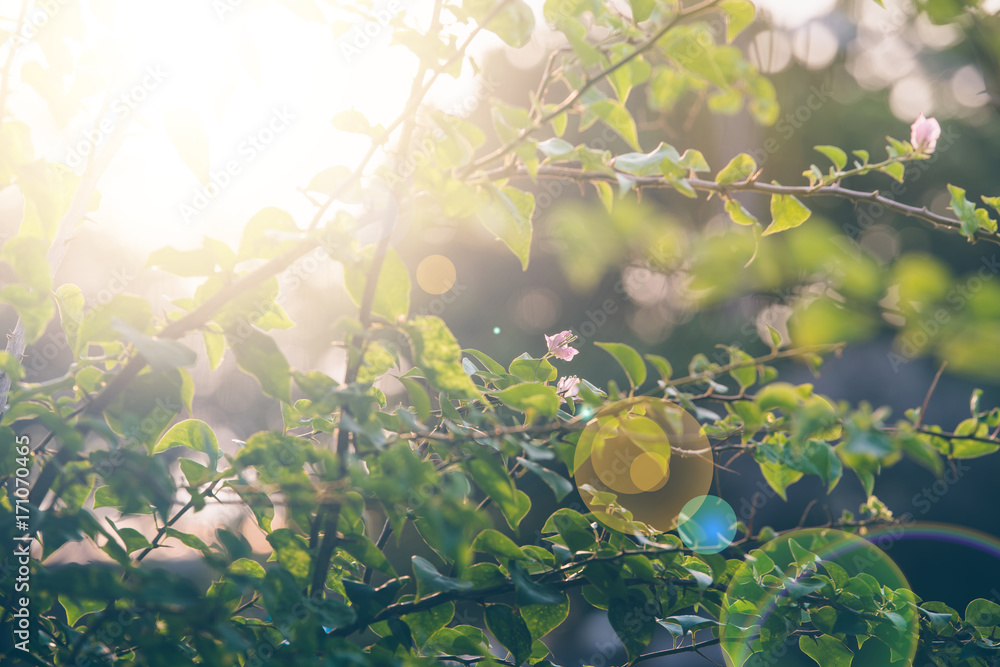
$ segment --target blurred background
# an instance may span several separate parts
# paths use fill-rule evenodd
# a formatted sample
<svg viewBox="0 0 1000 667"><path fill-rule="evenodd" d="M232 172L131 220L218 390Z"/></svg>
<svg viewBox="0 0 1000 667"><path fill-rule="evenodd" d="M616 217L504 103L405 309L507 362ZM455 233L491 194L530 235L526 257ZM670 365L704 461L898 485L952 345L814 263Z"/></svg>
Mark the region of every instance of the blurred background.
<svg viewBox="0 0 1000 667"><path fill-rule="evenodd" d="M997 249L889 212L836 200L810 199L814 217L797 230L764 240L753 263L754 238L728 220L719 200L689 200L672 191L646 191L606 212L593 192L562 181L537 184L535 233L528 270L480 225L412 207L393 208L395 247L415 273L412 311L443 316L463 347L476 348L501 361L544 352L544 335L571 328L581 339L581 354L558 369L600 385L625 379L614 361L591 343L616 340L668 358L680 370L698 353L714 359L717 345L738 345L752 354L767 354L765 323L800 344L850 340L842 355L827 360L819 377L792 363L780 367L785 381L810 382L832 399L890 407L894 418L922 403L937 370L948 361L926 412L926 422L950 429L969 415L969 396L978 386L986 409L1000 403L1000 281ZM78 283L92 307L123 291L154 297L169 311L169 299L188 295L198 283L145 268L146 255L158 246L196 247L204 234L235 245L242 224L263 205L282 206L304 225L313 207L301 189L324 166L354 163L367 145L330 127L332 113L357 107L374 123L390 120L401 106L411 65L381 33L353 63L329 32L302 30L300 16L269 4L240 3L235 15L183 23L187 2L159 12L160 19L177 21L193 54L143 37L143 23L158 13L136 1L136 8L103 20L90 8L53 17L132 37L114 48L138 50L121 90L133 90L158 62L170 74L138 106L121 151L101 184L102 202L76 234L55 281ZM797 185L810 162L826 167L813 145L867 150L881 160L885 135L905 140L918 113L936 117L945 130L932 159L909 166L905 187L878 173L851 180L848 187L880 190L903 202L947 214L949 181L967 188L969 200L1000 192L1000 2L928 2L853 0L760 0L759 19L738 41L774 83L780 111L774 124L762 127L746 110L719 116L726 103L680 81L656 98L639 88L629 100L644 150L663 142L702 151L715 171L741 150L753 155L767 180ZM907 459L878 476L874 492L897 515L967 527L1000 538L1000 460L989 456L954 469L943 487L930 472ZM356 311L343 290L341 269L329 258L308 256L281 278L281 304L298 327L274 333L292 365L342 376L345 366L334 323ZM540 22L532 43L515 51L488 34L476 42L479 72L443 79L431 102L484 128L488 151L497 144L484 94L525 105L558 38ZM1000 588L1000 552L939 539L901 540L888 551L919 595L963 610L970 600ZM262 429L281 428L280 410L228 356L218 370L195 366L195 416L213 425L224 449ZM94 100L84 95L61 119L50 102L24 88L10 99L17 114L38 113L52 131L33 136L37 151L71 166L93 121ZM810 524L858 507L865 499L861 484L849 473L829 497L809 479L790 488L787 502L773 496L756 511L755 526L793 527L813 498ZM600 649L617 639L601 613L585 614L582 603L548 641L557 664L620 664L625 656ZM31 382L65 373L71 354L55 325L29 352L24 364ZM185 518L181 528L210 538L218 525L240 531L255 545L265 544L251 516L222 506ZM764 483L755 464L741 457L718 479L717 492L740 512ZM214 171L236 158L242 171L203 208L196 204L199 185L188 166L205 159ZM619 153L630 150L617 135L599 124L580 134L572 122L564 139ZM523 531L535 531L556 506L548 488L527 489L535 502ZM17 232L19 202L0 192L0 242ZM210 135L210 152L172 141L159 122L185 136ZM54 557L69 562L104 558L69 545ZM766 198L740 197L751 213L767 218ZM157 556L164 567L184 567L180 553ZM399 386L389 380L384 387L390 402L405 400ZM412 555L406 538L392 553L401 560ZM672 658L670 665L700 664L696 655ZM0 330L14 325L10 310L0 310ZM419 16L427 9L415 1L404 5ZM941 562L952 563L947 579L940 577Z"/></svg>

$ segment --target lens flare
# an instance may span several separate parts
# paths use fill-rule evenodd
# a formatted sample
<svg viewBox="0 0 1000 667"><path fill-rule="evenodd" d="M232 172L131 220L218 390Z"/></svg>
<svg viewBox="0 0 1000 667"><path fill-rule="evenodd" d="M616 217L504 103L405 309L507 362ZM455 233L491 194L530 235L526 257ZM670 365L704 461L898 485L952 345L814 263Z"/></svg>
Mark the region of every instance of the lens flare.
<svg viewBox="0 0 1000 667"><path fill-rule="evenodd" d="M737 520L735 512L728 502L716 496L708 495L695 498L687 502L678 517L678 532L685 545L698 553L707 554L719 553L731 544L737 529Z"/></svg>
<svg viewBox="0 0 1000 667"><path fill-rule="evenodd" d="M826 635L845 635L844 645L852 654L851 667L880 667L891 664L912 665L919 636L919 621L915 604L916 599L899 567L880 549L861 537L835 529L806 529L785 534L750 552L733 576L722 603L721 645L728 666L783 664L802 649L825 650L813 637L790 638L785 618L798 618L810 622ZM844 599L861 606L868 599L888 618L872 626L862 615L829 606L812 608L807 617L800 608L799 600L814 593L825 596L832 588ZM871 633L872 639L859 646L855 637Z"/></svg>
<svg viewBox="0 0 1000 667"><path fill-rule="evenodd" d="M597 519L608 527L621 532L650 531L665 532L674 528L682 509L691 499L704 496L711 484L713 469L709 443L696 419L677 405L657 398L639 397L616 402L601 409L591 418L579 439L574 460L574 477L582 498Z"/></svg>

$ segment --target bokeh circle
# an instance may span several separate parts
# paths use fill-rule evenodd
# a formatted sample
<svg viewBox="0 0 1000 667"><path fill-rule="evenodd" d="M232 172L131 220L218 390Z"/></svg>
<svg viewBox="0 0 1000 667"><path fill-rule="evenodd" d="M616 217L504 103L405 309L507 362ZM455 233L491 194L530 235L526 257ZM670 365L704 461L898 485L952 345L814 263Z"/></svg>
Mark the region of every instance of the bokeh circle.
<svg viewBox="0 0 1000 667"><path fill-rule="evenodd" d="M421 260L417 267L416 274L417 283L424 292L434 295L439 295L449 291L455 284L457 277L457 271L453 262L443 255L436 254L428 256Z"/></svg>
<svg viewBox="0 0 1000 667"><path fill-rule="evenodd" d="M574 478L585 504L602 524L617 531L631 533L643 525L656 532L666 532L676 527L678 517L688 500L706 495L712 481L713 464L709 442L696 419L677 405L665 400L651 397L639 397L621 400L604 407L591 418L579 439L574 458Z"/></svg>
<svg viewBox="0 0 1000 667"><path fill-rule="evenodd" d="M678 534L685 545L697 553L706 554L718 553L731 545L737 530L737 522L736 513L728 502L714 495L704 495L689 500L684 506L678 518Z"/></svg>
<svg viewBox="0 0 1000 667"><path fill-rule="evenodd" d="M892 664L912 665L919 637L919 620L915 603L916 599L899 567L880 549L860 536L834 529L804 529L782 535L751 551L733 575L722 603L721 647L728 667L742 667L794 663L793 655L800 653L799 642L819 642L817 636L795 637L786 621L787 617L809 622L827 636L844 635L844 644L853 654L851 667L881 667ZM807 613L800 602L813 594L827 600L836 599L839 605L813 605ZM861 614L850 610L862 608Z"/></svg>

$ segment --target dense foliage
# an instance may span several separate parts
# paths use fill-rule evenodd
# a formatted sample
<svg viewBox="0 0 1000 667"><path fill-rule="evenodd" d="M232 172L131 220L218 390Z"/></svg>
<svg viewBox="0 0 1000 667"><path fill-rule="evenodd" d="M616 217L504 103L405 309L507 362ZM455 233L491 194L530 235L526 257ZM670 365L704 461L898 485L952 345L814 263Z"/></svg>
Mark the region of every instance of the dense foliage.
<svg viewBox="0 0 1000 667"><path fill-rule="evenodd" d="M472 40L489 30L513 48L527 44L538 27L524 0L436 0L429 24L418 28L403 11L390 17L395 39L420 58L409 101L393 124L373 125L356 111L332 119L337 128L369 137L372 148L355 168L329 167L304 188L317 207L311 221L268 207L249 220L237 249L207 237L201 249L154 251L147 266L196 280L191 294L162 306L125 292L89 309L78 286L52 282L69 236L91 206L102 160L90 160L81 174L35 154L33 118L19 118L4 105L21 29L1 37L10 46L0 96L0 188L15 188L24 199L20 230L0 251L16 279L0 288L0 298L19 318L0 363L0 474L5 482L0 525L8 558L1 592L4 665L315 665L555 664L544 639L570 615L570 601L605 611L632 664L722 644L731 665L774 665L804 653L820 665L1000 665L1000 604L979 598L960 611L911 592L889 559L864 537L907 525L872 494L878 472L906 457L945 477L957 462L1000 450L1000 411L971 396L969 417L951 430L926 422L926 401L900 417L867 405L850 405L777 377L782 363L796 359L818 374L824 359L876 326L887 290L898 287L901 338L931 323L954 332L915 346L988 378L996 369L998 287L981 282L997 265L971 265L968 278L954 278L931 256L908 257L884 272L856 246L828 242L805 201L828 197L875 205L966 238L975 245L1000 244L998 196L974 200L956 183L948 215L899 202L893 196L919 163L933 158L940 129L924 118L882 146L817 146L820 155L798 183L763 182L755 157L745 153L714 165L695 146L641 145L630 99L641 93L651 113L696 102L713 114L743 113L765 126L781 118L775 87L735 44L756 16L748 0L631 1L626 9L592 0L547 0L543 16L567 44L552 51L527 107L489 99L493 128L422 105L436 79L460 72ZM401 258L389 216L372 239L359 204L386 194L412 213L414 229L442 217L486 226L527 268L541 183L551 180L585 185L599 204L572 204L552 214L563 270L577 284L592 284L605 269L638 259L655 272L689 271L711 302L740 290L732 270L707 281L710 266L743 266L755 284L775 283L777 274L824 274L823 290L798 303L788 337L767 327L761 355L733 345L702 351L684 368L615 340L584 346L569 332L554 334L514 360L462 346L441 317L410 312L412 270ZM730 520L735 533L708 550L677 529L676 518L736 456L753 457L774 495L805 478L831 491L846 476L859 479L869 499L859 511L776 529L754 525L752 510ZM270 332L294 326L279 303L278 274L316 251L344 268L344 286L358 312L339 321L336 334L348 357L343 378L291 366ZM202 357L215 370L228 354L280 408L284 427L255 433L230 454L221 450L213 424L197 417L191 403L199 391L186 368ZM54 116L72 113L83 21L69 19L40 43L47 65L28 62L18 76L47 100ZM717 203L733 224L731 233L706 239L680 234L635 201L652 188ZM220 527L212 544L174 527L180 519L222 502L250 509L271 551L256 553L246 537ZM23 364L53 321L63 331L74 361L54 379L27 382ZM621 382L593 383L564 370L576 354L609 355L621 366ZM144 559L169 547L198 554L209 580L149 567ZM571 121L580 133L600 122L632 151L616 152L572 140ZM101 549L104 562L49 564L56 550L82 540ZM387 547L407 530L422 543L409 560L387 557ZM552 508L538 534L521 528L532 506ZM324 9L304 1L283 3L312 22L324 20ZM935 308L963 298L962 316L933 321ZM957 19L949 2L922 6L940 23ZM672 636L674 647L648 652L655 631ZM380 381L395 376L406 393L387 398ZM881 178L880 192L851 185L864 176ZM770 218L759 220L754 196L769 202ZM145 515L146 531L118 524ZM18 27L29 25L26 1ZM605 665L614 650L589 662Z"/></svg>

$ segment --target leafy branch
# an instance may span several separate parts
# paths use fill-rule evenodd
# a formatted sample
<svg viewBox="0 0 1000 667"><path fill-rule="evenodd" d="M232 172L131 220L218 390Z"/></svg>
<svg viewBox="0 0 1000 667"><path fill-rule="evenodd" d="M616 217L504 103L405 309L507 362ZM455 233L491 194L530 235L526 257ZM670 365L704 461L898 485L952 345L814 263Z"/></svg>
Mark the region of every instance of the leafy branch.
<svg viewBox="0 0 1000 667"><path fill-rule="evenodd" d="M746 192L770 195L789 195L803 197L836 197L857 203L876 203L891 211L913 218L922 220L942 229L961 232L964 227L959 219L935 213L925 207L918 207L902 203L881 194L878 190L870 191L853 190L839 185L809 186L790 186L766 183L750 180L721 184L714 181L696 178L688 178L684 181L695 190L723 195L727 195L733 192ZM602 182L618 186L618 179L614 174L585 171L568 167L542 166L537 171L537 177L585 183ZM634 182L636 188L665 188L676 189L675 183L663 176L631 176L627 177ZM529 172L522 166L511 166L487 172L486 177L493 181L514 176L527 176ZM1000 233L980 229L975 232L975 238L1000 246Z"/></svg>

